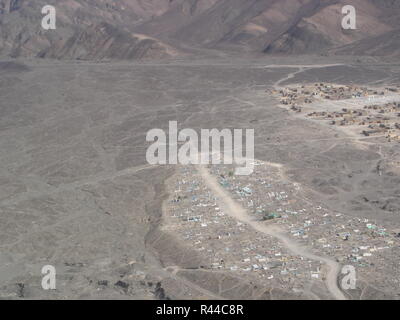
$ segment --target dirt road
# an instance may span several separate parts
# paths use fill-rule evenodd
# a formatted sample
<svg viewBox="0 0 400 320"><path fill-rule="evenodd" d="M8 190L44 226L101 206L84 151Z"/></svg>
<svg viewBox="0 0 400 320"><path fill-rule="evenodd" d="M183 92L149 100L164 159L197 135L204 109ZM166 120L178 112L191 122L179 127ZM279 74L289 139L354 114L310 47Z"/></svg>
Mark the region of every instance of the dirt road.
<svg viewBox="0 0 400 320"><path fill-rule="evenodd" d="M267 68L295 68L299 70L290 73L286 76L276 81L273 86L275 90L279 90L281 88L280 84L288 80L293 78L298 74L303 72L306 70L317 68L322 68L338 66L342 66L344 64L321 64L317 65L269 65L264 67Z"/></svg>

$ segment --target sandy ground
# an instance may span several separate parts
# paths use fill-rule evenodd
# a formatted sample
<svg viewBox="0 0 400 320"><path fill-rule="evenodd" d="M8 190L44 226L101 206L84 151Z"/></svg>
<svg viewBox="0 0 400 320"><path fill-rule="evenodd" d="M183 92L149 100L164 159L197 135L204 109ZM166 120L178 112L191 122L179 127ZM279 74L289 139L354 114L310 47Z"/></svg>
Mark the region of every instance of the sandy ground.
<svg viewBox="0 0 400 320"><path fill-rule="evenodd" d="M178 121L179 128L255 128L256 158L282 164L287 175L314 190L316 200L333 209L357 216L372 217L388 221L398 220L397 191L400 177L387 166L378 175L373 169L383 156L388 160L398 157L400 147L393 145L378 146L373 143L360 147L344 134L312 122L294 118L265 92L272 87L290 82L321 81L348 83L396 83L400 77L399 66L376 63L365 65L355 63L352 58L297 57L293 58L272 57L263 59L194 59L137 63L100 63L29 60L0 63L0 270L0 298L95 299L99 298L158 299L168 295L174 298L186 298L187 283L165 271L159 254L172 246L179 252L175 243L164 241L162 246L155 248L155 239L164 239L159 230L162 202L167 197L163 183L174 173L174 166L149 166L145 159L147 131L154 128L167 129L169 120ZM41 266L52 263L57 269L57 291L44 291L41 287ZM335 265L331 264L329 285L333 296L341 298L334 285ZM362 201L364 196L390 203L386 207ZM193 288L193 298L206 295ZM277 231L276 237L284 242L286 238ZM300 254L302 249L289 243ZM241 296L238 290L231 298ZM310 63L315 63L319 68L311 68Z"/></svg>

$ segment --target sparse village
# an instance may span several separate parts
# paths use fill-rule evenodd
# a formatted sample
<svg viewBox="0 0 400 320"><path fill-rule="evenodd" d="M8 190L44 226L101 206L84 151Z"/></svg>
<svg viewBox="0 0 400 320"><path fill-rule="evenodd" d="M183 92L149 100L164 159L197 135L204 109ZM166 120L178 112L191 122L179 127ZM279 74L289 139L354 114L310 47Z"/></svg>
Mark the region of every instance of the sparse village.
<svg viewBox="0 0 400 320"><path fill-rule="evenodd" d="M357 134L361 137L384 137L389 142L400 142L400 91L399 87L388 87L380 89L373 89L365 87L339 85L320 83L313 85L304 85L297 87L289 87L279 90L272 90L272 94L279 97L281 105L288 107L290 111L314 120L324 121L330 125L342 127L347 127L348 130Z"/></svg>

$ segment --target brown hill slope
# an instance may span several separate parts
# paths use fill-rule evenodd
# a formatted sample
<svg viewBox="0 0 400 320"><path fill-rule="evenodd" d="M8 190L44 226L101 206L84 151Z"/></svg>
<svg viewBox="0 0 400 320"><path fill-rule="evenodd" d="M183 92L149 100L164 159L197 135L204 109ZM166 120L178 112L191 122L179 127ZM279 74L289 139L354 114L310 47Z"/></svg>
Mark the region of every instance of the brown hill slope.
<svg viewBox="0 0 400 320"><path fill-rule="evenodd" d="M173 39L179 42L196 46L215 48L239 48L252 51L263 51L267 53L299 54L308 53L320 53L334 47L339 47L367 38L385 34L400 27L400 1L392 0L265 0L219 0L212 4L209 0L203 10L190 14L183 9L185 3L202 3L201 0L186 0L178 6L174 6L164 14L142 24L139 28L142 32L166 39ZM357 16L357 30L343 30L341 26L343 15L341 11L342 7L350 4L356 8Z"/></svg>
<svg viewBox="0 0 400 320"><path fill-rule="evenodd" d="M109 0L65 0L49 1L37 0L33 1L19 0L0 0L0 54L14 56L32 56L75 59L96 59L101 58L118 59L145 58L149 57L154 58L166 57L175 54L174 50L167 45L155 39L133 33L133 26L167 10L170 0L153 0L145 2L138 0L124 0L117 2ZM48 4L55 5L57 12L57 29L47 31L42 29L41 24L42 17L41 8Z"/></svg>
<svg viewBox="0 0 400 320"><path fill-rule="evenodd" d="M375 1L359 0L345 1L341 0L332 2L310 15L302 17L296 25L294 25L274 41L266 46L265 52L270 53L309 53L320 52L330 48L346 45L360 40L385 34L398 27L398 19L386 19L400 14L399 10L395 8L377 6ZM341 26L342 15L341 8L347 4L351 4L356 8L357 18L357 26L356 30L343 30ZM386 51L381 53L386 56Z"/></svg>
<svg viewBox="0 0 400 320"><path fill-rule="evenodd" d="M333 49L331 52L336 54L343 55L358 55L381 56L385 56L397 58L400 58L400 28L387 33L373 37L369 37L342 47Z"/></svg>
<svg viewBox="0 0 400 320"><path fill-rule="evenodd" d="M392 52L397 45L395 33L400 27L400 0L196 0L49 0L0 0L0 55L23 56L32 56L75 59L110 59L160 58L178 55L180 50L172 48L186 48L190 47L261 52L269 54L306 54L311 53L368 54L392 56ZM46 31L41 28L41 7L46 4L54 4L57 9L57 31ZM343 30L341 26L342 15L341 10L343 6L350 4L356 7L357 13L357 30Z"/></svg>

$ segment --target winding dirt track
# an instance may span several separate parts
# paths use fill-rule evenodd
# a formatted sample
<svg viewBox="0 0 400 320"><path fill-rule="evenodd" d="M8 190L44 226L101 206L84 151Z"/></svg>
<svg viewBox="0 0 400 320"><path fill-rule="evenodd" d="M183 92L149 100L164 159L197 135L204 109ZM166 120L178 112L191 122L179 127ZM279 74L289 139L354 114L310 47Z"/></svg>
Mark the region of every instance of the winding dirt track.
<svg viewBox="0 0 400 320"><path fill-rule="evenodd" d="M199 173L207 187L211 189L218 198L219 205L224 211L227 214L239 221L248 225L257 231L271 236L277 239L293 254L305 257L314 260L323 262L328 268L325 282L328 289L334 299L341 300L346 300L346 298L337 285L337 276L340 270L340 265L335 261L329 258L316 255L310 252L285 235L279 227L272 225L267 225L258 221L253 220L243 207L234 200L229 193L222 188L215 177L210 174L207 168L203 166L199 166Z"/></svg>
<svg viewBox="0 0 400 320"><path fill-rule="evenodd" d="M317 64L315 65L269 65L264 67L267 68L297 68L298 70L294 72L290 73L285 77L278 80L277 80L273 86L276 90L279 90L280 86L280 84L287 80L294 78L298 73L301 73L308 69L323 68L328 67L341 66L344 64Z"/></svg>

